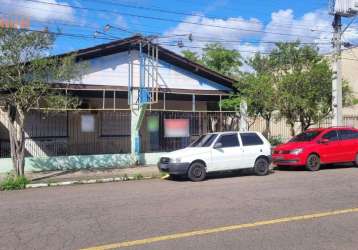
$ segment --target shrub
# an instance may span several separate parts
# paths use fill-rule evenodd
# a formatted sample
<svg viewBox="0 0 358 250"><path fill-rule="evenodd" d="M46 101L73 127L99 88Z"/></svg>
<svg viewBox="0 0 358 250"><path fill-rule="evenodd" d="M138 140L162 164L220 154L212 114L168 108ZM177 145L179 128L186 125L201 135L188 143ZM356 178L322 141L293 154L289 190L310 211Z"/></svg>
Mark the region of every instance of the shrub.
<svg viewBox="0 0 358 250"><path fill-rule="evenodd" d="M137 174L135 174L134 177L135 180L140 180L144 179L143 175L139 173Z"/></svg>
<svg viewBox="0 0 358 250"><path fill-rule="evenodd" d="M9 174L0 184L0 189L3 190L16 190L25 189L27 184L29 183L29 180L24 176L16 176Z"/></svg>
<svg viewBox="0 0 358 250"><path fill-rule="evenodd" d="M283 144L284 142L284 138L283 140L282 136L273 136L269 138L269 141L272 146L276 146L280 144Z"/></svg>

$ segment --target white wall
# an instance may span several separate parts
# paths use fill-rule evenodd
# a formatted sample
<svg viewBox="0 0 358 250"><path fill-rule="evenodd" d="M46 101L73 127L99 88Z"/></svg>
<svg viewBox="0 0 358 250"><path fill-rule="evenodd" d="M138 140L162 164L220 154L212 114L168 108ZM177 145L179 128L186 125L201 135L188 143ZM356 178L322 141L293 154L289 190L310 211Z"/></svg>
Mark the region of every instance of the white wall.
<svg viewBox="0 0 358 250"><path fill-rule="evenodd" d="M88 61L87 73L85 73L81 80L72 83L76 83L94 85L105 85L122 86L127 87L129 79L129 61L133 61L133 87L139 87L140 77L140 70L139 51L131 51L132 55L131 58L128 52L122 52L107 56L92 59ZM163 61L159 61L159 65L158 69L159 75L159 84L161 88L191 89L200 90L230 90L230 89L218 83L209 80Z"/></svg>

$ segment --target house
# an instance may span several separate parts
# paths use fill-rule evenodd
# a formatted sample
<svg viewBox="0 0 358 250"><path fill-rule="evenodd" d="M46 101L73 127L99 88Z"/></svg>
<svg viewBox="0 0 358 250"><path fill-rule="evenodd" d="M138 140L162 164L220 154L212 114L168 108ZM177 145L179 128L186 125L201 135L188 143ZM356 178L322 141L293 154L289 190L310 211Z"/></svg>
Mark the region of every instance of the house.
<svg viewBox="0 0 358 250"><path fill-rule="evenodd" d="M75 110L64 108L55 112L45 112L40 108L35 108L26 122L26 171L94 167L116 167L135 164L155 164L162 152L185 147L201 134L208 132L238 129L240 120L236 112L223 111L219 104L220 100L228 97L233 90L234 80L220 74L153 43L150 39L141 36L140 35L60 55L65 56L75 53L77 62L86 65L83 77L68 84L58 82L49 84L67 94L81 98L81 106ZM0 171L7 171L11 169L7 125L4 113L0 113Z"/></svg>

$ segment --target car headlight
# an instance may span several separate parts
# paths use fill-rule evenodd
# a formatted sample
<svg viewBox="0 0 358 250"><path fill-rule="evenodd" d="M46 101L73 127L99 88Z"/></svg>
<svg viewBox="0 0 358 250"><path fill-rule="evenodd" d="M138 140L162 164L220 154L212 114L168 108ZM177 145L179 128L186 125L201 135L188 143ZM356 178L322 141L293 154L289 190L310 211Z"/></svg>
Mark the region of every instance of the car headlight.
<svg viewBox="0 0 358 250"><path fill-rule="evenodd" d="M290 154L297 155L301 154L303 152L303 148L298 148L293 150L292 151L291 149Z"/></svg>

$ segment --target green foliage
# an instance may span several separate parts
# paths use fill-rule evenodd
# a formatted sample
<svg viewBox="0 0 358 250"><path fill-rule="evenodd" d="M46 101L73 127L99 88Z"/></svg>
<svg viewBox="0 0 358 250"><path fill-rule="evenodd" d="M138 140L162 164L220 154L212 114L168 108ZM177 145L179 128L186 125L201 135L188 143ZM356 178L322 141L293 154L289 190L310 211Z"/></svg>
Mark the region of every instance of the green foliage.
<svg viewBox="0 0 358 250"><path fill-rule="evenodd" d="M16 176L12 174L9 174L4 180L0 182L0 190L16 190L25 189L27 184L29 184L29 183L28 179L24 176Z"/></svg>
<svg viewBox="0 0 358 250"><path fill-rule="evenodd" d="M33 108L48 108L52 109L75 108L79 105L78 99L65 95L63 91L56 90L52 88L51 83L56 83L67 84L72 80L78 79L81 75L84 69L80 64L76 64L74 55L65 57L48 57L49 51L51 50L55 37L49 33L43 32L35 32L6 28L0 28L0 90L5 93L2 97L3 104L8 114L11 150L11 154L13 159L15 173L18 175L24 175L25 139L25 133L24 128L27 116ZM15 126L15 120L18 124ZM18 126L19 129L14 128Z"/></svg>
<svg viewBox="0 0 358 250"><path fill-rule="evenodd" d="M182 51L182 54L188 59L201 64L215 71L230 77L237 77L240 71L239 69L242 64L242 59L240 54L237 50L233 50L227 49L219 43L212 43L206 45L202 52L202 56L201 56L194 52L187 50Z"/></svg>
<svg viewBox="0 0 358 250"><path fill-rule="evenodd" d="M333 74L330 68L329 63L323 56L319 55L317 47L307 46L303 46L298 42L291 43L278 43L270 55L270 59L277 83L277 89L279 94L277 99L278 107L281 116L285 118L290 127L293 134L293 127L295 122L300 122L302 131L308 129L312 124L316 123L325 118L330 114L332 97L331 92L332 76Z"/></svg>
<svg viewBox="0 0 358 250"><path fill-rule="evenodd" d="M228 76L232 77L236 77L239 73L239 67L242 66L242 59L240 53L236 50L231 50L227 49L219 43L214 43L210 44L207 44L203 50L203 55L202 60L204 64L209 68L213 70Z"/></svg>
<svg viewBox="0 0 358 250"><path fill-rule="evenodd" d="M185 58L186 58L194 62L198 63L202 63L202 62L198 54L189 50L185 50L181 51L181 52Z"/></svg>
<svg viewBox="0 0 358 250"><path fill-rule="evenodd" d="M268 139L271 145L272 146L276 146L284 143L284 140L282 136L270 136L272 137L268 137L270 138Z"/></svg>
<svg viewBox="0 0 358 250"><path fill-rule="evenodd" d="M143 180L144 178L142 174L138 173L133 176L134 178L134 180Z"/></svg>

